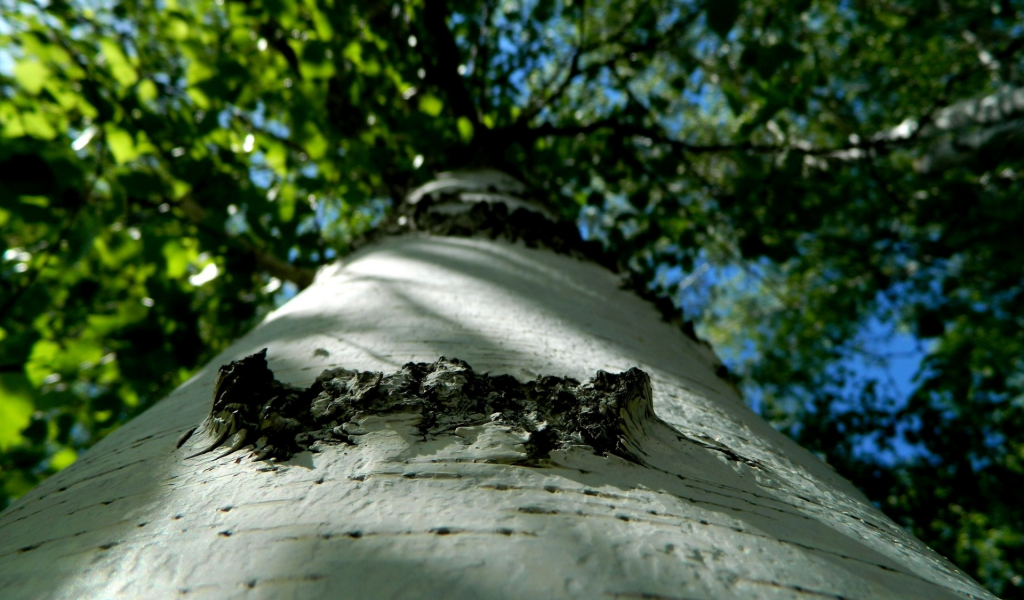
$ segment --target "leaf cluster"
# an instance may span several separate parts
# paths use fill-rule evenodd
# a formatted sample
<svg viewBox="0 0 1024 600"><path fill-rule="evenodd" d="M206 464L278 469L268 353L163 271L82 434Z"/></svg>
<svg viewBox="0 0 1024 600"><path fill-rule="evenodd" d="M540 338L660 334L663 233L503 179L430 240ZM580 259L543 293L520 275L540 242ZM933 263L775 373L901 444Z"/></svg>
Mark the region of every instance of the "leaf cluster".
<svg viewBox="0 0 1024 600"><path fill-rule="evenodd" d="M354 241L393 212L409 190L445 169L488 166L522 177L552 212L570 220L658 294L673 300L721 352L754 408L855 482L883 509L1004 598L1024 598L1024 513L1006 490L1024 486L1024 300L1021 118L1021 3L1016 0L890 0L832 3L809 0L419 0L148 0L111 4L71 0L4 1L0 11L0 499L15 498L160 397L311 279L315 268L350 251ZM882 326L913 343L922 359L908 390L877 376L892 361L868 335Z"/></svg>

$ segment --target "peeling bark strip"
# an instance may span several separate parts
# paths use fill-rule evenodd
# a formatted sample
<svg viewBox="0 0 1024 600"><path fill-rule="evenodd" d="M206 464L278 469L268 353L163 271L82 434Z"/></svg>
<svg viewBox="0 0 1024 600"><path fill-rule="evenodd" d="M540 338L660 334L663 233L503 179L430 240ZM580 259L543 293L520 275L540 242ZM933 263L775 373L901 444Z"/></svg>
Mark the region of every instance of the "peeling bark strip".
<svg viewBox="0 0 1024 600"><path fill-rule="evenodd" d="M522 241L527 247L548 249L557 253L594 261L616 272L623 268L612 255L606 252L600 242L583 240L575 224L567 221L553 220L536 210L520 207L510 208L506 203L485 201L466 202L456 192L445 192L422 198L416 204L404 203L398 206L394 214L353 244L353 249L359 249L387 237L415 233L428 233L432 235L464 237L483 237L493 239L503 239L513 242Z"/></svg>
<svg viewBox="0 0 1024 600"><path fill-rule="evenodd" d="M225 455L250 446L255 460L286 459L303 450L317 451L315 443L350 443L359 430L356 421L373 414L413 413L420 416L418 430L425 439L453 432L458 428L487 424L504 426L522 436L528 459L548 458L549 451L587 444L598 454L611 454L639 463L634 449L640 447L633 433L644 430L643 422L654 418L649 375L635 367L619 375L600 371L584 384L573 379L548 376L524 383L508 375L478 374L464 361L442 357L433 363L406 363L398 373L386 374L337 368L323 371L308 389L297 388L275 380L262 351L221 367L215 383L211 413L200 426L186 434L177 445L189 449L189 458L225 447Z"/></svg>

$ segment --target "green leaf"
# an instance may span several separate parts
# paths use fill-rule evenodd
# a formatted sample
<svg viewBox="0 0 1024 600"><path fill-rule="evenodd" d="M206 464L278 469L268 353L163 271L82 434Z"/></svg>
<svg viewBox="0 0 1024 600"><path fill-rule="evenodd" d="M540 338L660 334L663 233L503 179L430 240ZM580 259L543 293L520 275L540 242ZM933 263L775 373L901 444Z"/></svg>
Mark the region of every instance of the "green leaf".
<svg viewBox="0 0 1024 600"><path fill-rule="evenodd" d="M2 135L6 138L17 138L25 135L25 131L21 119L19 112L16 107L10 104L0 103L0 124L2 124Z"/></svg>
<svg viewBox="0 0 1024 600"><path fill-rule="evenodd" d="M304 148L311 159L320 159L327 153L329 141L311 124L307 124L306 130L307 136L302 142Z"/></svg>
<svg viewBox="0 0 1024 600"><path fill-rule="evenodd" d="M196 254L176 239L168 240L163 246L162 253L166 262L166 273L169 278L174 280L182 278L187 272L189 263L196 258Z"/></svg>
<svg viewBox="0 0 1024 600"><path fill-rule="evenodd" d="M362 45L357 41L353 41L346 46L342 53L343 57L351 61L356 68L361 70L363 65L362 56Z"/></svg>
<svg viewBox="0 0 1024 600"><path fill-rule="evenodd" d="M59 471L71 465L77 458L78 454L73 448L65 447L50 457L49 462L50 468L55 471Z"/></svg>
<svg viewBox="0 0 1024 600"><path fill-rule="evenodd" d="M188 90L188 95L198 107L204 110L208 110L211 106L210 98L198 87L190 87Z"/></svg>
<svg viewBox="0 0 1024 600"><path fill-rule="evenodd" d="M42 140L49 140L54 139L57 135L57 131L52 125L46 115L38 111L26 112L21 114L21 119L22 125L26 134L32 137Z"/></svg>
<svg viewBox="0 0 1024 600"><path fill-rule="evenodd" d="M187 79L189 84L193 85L211 78L217 74L216 63L199 53L193 53L187 67Z"/></svg>
<svg viewBox="0 0 1024 600"><path fill-rule="evenodd" d="M178 41L182 41L187 39L189 34L189 25L185 20L179 17L171 17L165 28L165 30L169 38Z"/></svg>
<svg viewBox="0 0 1024 600"><path fill-rule="evenodd" d="M716 33L724 39L735 24L740 14L740 0L708 0L706 11L707 25Z"/></svg>
<svg viewBox="0 0 1024 600"><path fill-rule="evenodd" d="M25 366L25 372L32 384L37 387L42 385L46 377L53 373L74 373L82 363L98 363L102 357L104 349L93 339L76 338L63 340L59 343L43 339L36 342L33 347L32 352Z"/></svg>
<svg viewBox="0 0 1024 600"><path fill-rule="evenodd" d="M457 127L461 138L464 143L468 143L472 140L474 133L473 125L469 119L463 116L458 118Z"/></svg>
<svg viewBox="0 0 1024 600"><path fill-rule="evenodd" d="M424 113L432 117L437 117L442 111L444 106L442 100L430 94L424 94L419 97L419 110Z"/></svg>
<svg viewBox="0 0 1024 600"><path fill-rule="evenodd" d="M268 166L280 175L285 175L287 172L288 149L282 143L276 142L268 142L265 154L265 159Z"/></svg>
<svg viewBox="0 0 1024 600"><path fill-rule="evenodd" d="M22 88L30 94L34 95L39 93L50 76L50 71L45 65L36 60L23 60L16 63L14 67L14 79Z"/></svg>
<svg viewBox="0 0 1024 600"><path fill-rule="evenodd" d="M379 62L373 59L365 60L362 66L362 71L367 75L371 77L377 76L381 70L381 66Z"/></svg>
<svg viewBox="0 0 1024 600"><path fill-rule="evenodd" d="M132 135L128 132L108 122L104 127L106 142L117 164L123 164L132 160L138 156Z"/></svg>
<svg viewBox="0 0 1024 600"><path fill-rule="evenodd" d="M315 1L311 0L307 2L307 7L311 14L312 20L316 29L317 33L321 40L327 41L332 39L334 31L330 23L330 19L317 6Z"/></svg>
<svg viewBox="0 0 1024 600"><path fill-rule="evenodd" d="M18 443L21 439L21 432L28 424L34 409L31 393L31 389L23 374L1 374L0 379L0 431L0 450L5 450Z"/></svg>
<svg viewBox="0 0 1024 600"><path fill-rule="evenodd" d="M123 52L119 44L115 40L106 39L100 41L100 46L104 57L112 75L121 85L127 87L133 85L138 79L136 71Z"/></svg>
<svg viewBox="0 0 1024 600"><path fill-rule="evenodd" d="M292 221L294 217L296 209L295 187L291 185L283 185L279 191L275 200L278 205L278 214L282 222L287 223Z"/></svg>
<svg viewBox="0 0 1024 600"><path fill-rule="evenodd" d="M138 84L137 91L137 96L141 102L149 102L155 99L159 93L155 83L147 78Z"/></svg>

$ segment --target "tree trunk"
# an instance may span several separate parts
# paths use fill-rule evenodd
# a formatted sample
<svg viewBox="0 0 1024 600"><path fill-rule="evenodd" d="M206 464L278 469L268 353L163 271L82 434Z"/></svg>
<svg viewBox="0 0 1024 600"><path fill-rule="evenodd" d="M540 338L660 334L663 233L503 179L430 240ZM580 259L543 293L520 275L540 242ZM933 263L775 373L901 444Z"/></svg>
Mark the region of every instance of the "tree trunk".
<svg viewBox="0 0 1024 600"><path fill-rule="evenodd" d="M341 264L323 269L313 284L161 402L117 431L0 515L0 586L6 599L133 597L270 598L845 598L847 599L993 597L872 507L854 487L754 415L727 381L716 375L718 365L711 350L664 321L652 305L621 288L619 278L595 263L510 241L414 233L375 242ZM276 379L298 387L294 397L340 389L319 411L302 447L276 447L278 459L267 459L266 419L248 416L230 368L218 379L218 366L263 350ZM219 398L240 397L238 408L208 414L215 387ZM408 396L384 394L389 382L418 377ZM429 214L456 214L460 205L441 202ZM466 188L457 186L433 194L449 199ZM492 390L485 399L471 397L470 388ZM180 438L201 423L205 424L181 445ZM341 369L314 381L324 369Z"/></svg>

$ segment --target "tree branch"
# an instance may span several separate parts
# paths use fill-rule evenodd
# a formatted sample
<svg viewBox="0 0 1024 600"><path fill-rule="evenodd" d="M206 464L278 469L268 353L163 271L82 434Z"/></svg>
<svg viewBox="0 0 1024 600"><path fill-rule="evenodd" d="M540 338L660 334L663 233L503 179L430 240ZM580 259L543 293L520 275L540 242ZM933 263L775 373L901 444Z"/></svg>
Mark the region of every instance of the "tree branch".
<svg viewBox="0 0 1024 600"><path fill-rule="evenodd" d="M633 26L650 4L647 2L634 13L629 21L609 37L588 45L582 36L570 59L568 72L556 89L545 97L540 96L527 102L528 108L524 110L516 121L517 125L527 123L548 106L564 94L576 76L582 74L589 77L603 68L613 64L617 61L632 54L646 53L658 50L662 45L680 35L682 30L694 22L701 13L696 10L685 18L681 18L665 31L642 42L627 43L619 41L633 30ZM623 49L607 59L581 66L584 55L613 44L621 44ZM542 91L550 88L565 69L561 68L550 80L542 85Z"/></svg>
<svg viewBox="0 0 1024 600"><path fill-rule="evenodd" d="M785 152L794 152L802 154L827 157L854 150L880 150L888 147L909 145L915 140L907 139L869 139L832 147L815 147L808 144L759 144L749 141L719 144L692 144L681 140L673 139L657 128L641 125L620 122L614 118L608 118L581 125L563 125L557 126L547 122L536 127L508 127L495 131L509 141L528 142L544 137L571 137L605 131L627 137L640 137L648 139L655 143L669 146L675 150L692 154L707 154L745 151L760 154L771 154ZM855 157L831 156L835 158L847 159Z"/></svg>
<svg viewBox="0 0 1024 600"><path fill-rule="evenodd" d="M531 120L553 101L563 95L575 77L580 73L579 64L583 52L582 48L576 48L569 62L568 72L556 89L545 97L541 94L527 103L527 107L520 115L516 122L526 123ZM559 77L563 69L559 68L552 78L541 86L542 90L550 88Z"/></svg>
<svg viewBox="0 0 1024 600"><path fill-rule="evenodd" d="M478 49L473 56L473 70L471 75L479 92L479 97L482 105L486 106L489 96L484 74L490 59L490 54L492 38L491 31L495 0L485 0L483 6L482 23L476 45Z"/></svg>
<svg viewBox="0 0 1024 600"><path fill-rule="evenodd" d="M429 43L422 44L422 53L427 70L426 81L442 89L449 100L456 115L468 118L475 128L479 128L479 120L475 104L458 69L461 64L459 50L454 37L447 24L448 12L445 0L425 0L422 22L429 37Z"/></svg>
<svg viewBox="0 0 1024 600"><path fill-rule="evenodd" d="M240 240L255 257L256 266L270 275L284 281L289 281L295 284L299 289L303 289L312 284L315 277L315 270L297 266L282 260L274 255L250 244L245 240Z"/></svg>
<svg viewBox="0 0 1024 600"><path fill-rule="evenodd" d="M262 248L254 242L243 237L227 236L222 232L206 224L205 219L208 211L187 195L173 202L187 218L189 222L207 233L221 237L226 237L230 241L240 246L252 255L258 268L279 279L292 282L301 289L308 287L313 281L315 277L315 270L294 265L283 260Z"/></svg>
<svg viewBox="0 0 1024 600"><path fill-rule="evenodd" d="M259 33L268 41L269 45L278 51L286 61L297 79L302 80L299 64L299 60L296 54L292 48L288 43L284 31L276 20L271 19L259 26Z"/></svg>

